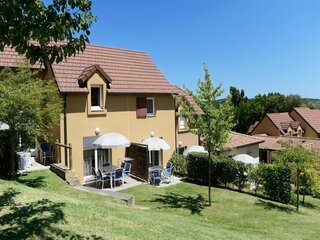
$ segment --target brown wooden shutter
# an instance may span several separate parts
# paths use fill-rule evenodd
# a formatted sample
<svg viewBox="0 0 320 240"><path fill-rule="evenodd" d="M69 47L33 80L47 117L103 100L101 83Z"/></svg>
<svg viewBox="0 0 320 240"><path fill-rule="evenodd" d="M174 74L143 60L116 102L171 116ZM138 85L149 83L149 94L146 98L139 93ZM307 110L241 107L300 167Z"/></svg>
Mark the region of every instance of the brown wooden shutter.
<svg viewBox="0 0 320 240"><path fill-rule="evenodd" d="M143 118L147 116L147 110L146 101L146 97L137 97L136 100L136 116L139 118Z"/></svg>

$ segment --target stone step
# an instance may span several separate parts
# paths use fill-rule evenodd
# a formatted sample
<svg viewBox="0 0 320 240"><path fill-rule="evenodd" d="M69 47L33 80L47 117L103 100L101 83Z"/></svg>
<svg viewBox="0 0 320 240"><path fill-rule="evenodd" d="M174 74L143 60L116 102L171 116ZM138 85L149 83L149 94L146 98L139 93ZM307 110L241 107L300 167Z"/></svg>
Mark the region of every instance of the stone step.
<svg viewBox="0 0 320 240"><path fill-rule="evenodd" d="M65 181L71 186L72 186L80 185L80 182L78 178L74 177L75 178L70 178Z"/></svg>
<svg viewBox="0 0 320 240"><path fill-rule="evenodd" d="M62 178L62 179L67 180L72 178L76 178L77 177L75 171L73 170L71 170L66 166L62 164L58 163L55 163L50 165L50 170Z"/></svg>

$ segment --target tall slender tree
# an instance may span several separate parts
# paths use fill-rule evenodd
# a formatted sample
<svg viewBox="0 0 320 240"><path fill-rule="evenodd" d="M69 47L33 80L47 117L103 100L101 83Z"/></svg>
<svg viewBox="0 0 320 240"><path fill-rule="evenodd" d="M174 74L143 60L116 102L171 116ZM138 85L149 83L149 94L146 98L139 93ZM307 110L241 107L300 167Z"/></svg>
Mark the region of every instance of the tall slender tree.
<svg viewBox="0 0 320 240"><path fill-rule="evenodd" d="M186 88L186 92L192 97L194 101L203 111L203 116L196 113L194 106L186 104L182 99L178 99L178 103L182 108L182 114L186 117L188 126L195 134L197 134L204 143L208 151L208 160L209 164L208 171L208 203L211 207L211 177L212 173L211 168L212 156L213 154L218 155L226 147L224 146L228 139L228 134L233 125L233 112L230 97L223 101L218 101L217 99L223 92L222 83L215 87L212 82L208 68L204 65L204 80L198 80L198 89L194 92Z"/></svg>

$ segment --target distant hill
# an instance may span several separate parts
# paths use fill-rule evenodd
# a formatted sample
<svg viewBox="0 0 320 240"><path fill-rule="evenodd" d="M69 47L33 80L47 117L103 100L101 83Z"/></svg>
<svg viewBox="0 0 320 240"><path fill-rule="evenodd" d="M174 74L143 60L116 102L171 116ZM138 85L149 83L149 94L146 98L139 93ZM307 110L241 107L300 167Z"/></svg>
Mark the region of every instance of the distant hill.
<svg viewBox="0 0 320 240"><path fill-rule="evenodd" d="M315 102L320 103L320 99L310 98L302 98L303 101L311 102Z"/></svg>
<svg viewBox="0 0 320 240"><path fill-rule="evenodd" d="M308 98L302 98L302 99L306 106L310 107L311 108L316 108L320 109L320 99Z"/></svg>

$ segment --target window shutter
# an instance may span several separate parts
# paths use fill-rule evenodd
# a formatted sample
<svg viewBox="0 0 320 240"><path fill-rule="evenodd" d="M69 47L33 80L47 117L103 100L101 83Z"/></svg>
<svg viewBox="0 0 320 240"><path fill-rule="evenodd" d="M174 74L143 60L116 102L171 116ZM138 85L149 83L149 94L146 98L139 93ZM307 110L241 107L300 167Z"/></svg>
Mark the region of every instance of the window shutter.
<svg viewBox="0 0 320 240"><path fill-rule="evenodd" d="M146 101L146 97L139 97L137 98L136 99L136 115L138 118L142 118L147 116L147 110Z"/></svg>

